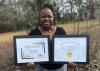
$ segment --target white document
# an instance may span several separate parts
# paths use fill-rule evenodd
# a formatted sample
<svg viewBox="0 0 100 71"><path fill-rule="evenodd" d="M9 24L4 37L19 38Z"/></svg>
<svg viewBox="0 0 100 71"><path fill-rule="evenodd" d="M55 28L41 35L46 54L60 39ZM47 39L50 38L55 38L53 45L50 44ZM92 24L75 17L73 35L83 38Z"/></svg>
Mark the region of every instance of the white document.
<svg viewBox="0 0 100 71"><path fill-rule="evenodd" d="M16 47L17 59L17 63L21 63L34 62L38 62L49 61L48 48L48 38L16 38Z"/></svg>
<svg viewBox="0 0 100 71"><path fill-rule="evenodd" d="M67 61L80 62L86 62L87 48L87 39L83 37L84 38L55 38L54 41L55 45L54 43L54 61L57 61L60 62L58 61L67 62L65 61L69 62Z"/></svg>
<svg viewBox="0 0 100 71"><path fill-rule="evenodd" d="M31 45L27 46L27 45L23 48L21 48L22 54L22 58L24 59L28 59L28 58L32 59L42 57L45 53L45 46L44 42L40 42L38 43L34 43Z"/></svg>

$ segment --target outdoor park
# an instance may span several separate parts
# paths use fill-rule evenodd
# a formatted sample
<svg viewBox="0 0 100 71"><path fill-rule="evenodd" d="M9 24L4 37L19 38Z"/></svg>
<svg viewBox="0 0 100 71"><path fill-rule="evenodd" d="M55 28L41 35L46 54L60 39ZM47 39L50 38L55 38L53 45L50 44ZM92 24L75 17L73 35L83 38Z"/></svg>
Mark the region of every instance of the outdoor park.
<svg viewBox="0 0 100 71"><path fill-rule="evenodd" d="M49 0L51 1L47 0L0 0L0 71L33 71L34 67L34 65L32 68L28 68L27 66L22 67L24 66L17 67L19 66L15 66L14 61L14 53L13 40L13 36L16 35L27 35L31 29L32 29L37 26L38 22L39 15L41 8L39 7L42 7L43 3L48 2L50 2L53 6L54 4L55 13L56 25L62 27L63 27L67 34L68 35L89 35L90 40L89 49L89 64L76 64L76 66L71 69L68 68L68 71L100 71L100 39L99 41L100 35L100 1L98 0Z"/></svg>

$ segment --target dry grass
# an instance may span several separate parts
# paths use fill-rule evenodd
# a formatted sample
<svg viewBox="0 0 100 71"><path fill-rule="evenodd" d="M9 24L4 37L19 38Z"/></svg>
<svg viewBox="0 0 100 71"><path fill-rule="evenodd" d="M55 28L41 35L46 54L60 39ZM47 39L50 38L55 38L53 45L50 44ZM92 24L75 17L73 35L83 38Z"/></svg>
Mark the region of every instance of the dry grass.
<svg viewBox="0 0 100 71"><path fill-rule="evenodd" d="M16 32L10 32L4 33L0 33L0 43L5 42L10 42L13 38L14 35L25 35L27 33L24 31L20 31Z"/></svg>
<svg viewBox="0 0 100 71"><path fill-rule="evenodd" d="M78 33L80 33L80 30L84 32L85 32L89 29L93 27L98 26L100 23L98 20L90 20L86 21L83 21L70 23L66 23L61 25L61 24L57 26L63 27L67 33L68 34L76 34L78 30ZM79 29L78 27L79 25Z"/></svg>
<svg viewBox="0 0 100 71"><path fill-rule="evenodd" d="M4 33L0 33L0 71L15 71L16 69L15 65L14 64L14 54L13 41L13 36L18 35L26 35L26 31L19 31L17 32L10 32Z"/></svg>

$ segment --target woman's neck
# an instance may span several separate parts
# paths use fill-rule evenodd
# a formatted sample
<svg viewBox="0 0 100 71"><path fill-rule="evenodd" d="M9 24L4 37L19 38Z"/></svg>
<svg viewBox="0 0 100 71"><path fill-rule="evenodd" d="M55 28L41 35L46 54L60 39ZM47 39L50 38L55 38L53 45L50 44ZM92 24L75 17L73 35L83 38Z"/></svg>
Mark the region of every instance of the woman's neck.
<svg viewBox="0 0 100 71"><path fill-rule="evenodd" d="M53 26L47 30L45 30L40 26L38 27L42 35L49 35L50 37L51 38L54 34L56 30L56 26Z"/></svg>

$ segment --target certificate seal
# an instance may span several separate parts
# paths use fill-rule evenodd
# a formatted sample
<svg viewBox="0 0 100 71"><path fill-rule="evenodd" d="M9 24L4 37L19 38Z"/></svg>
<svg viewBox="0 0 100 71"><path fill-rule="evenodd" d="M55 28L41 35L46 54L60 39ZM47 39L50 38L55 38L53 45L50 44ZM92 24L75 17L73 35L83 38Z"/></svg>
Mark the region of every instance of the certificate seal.
<svg viewBox="0 0 100 71"><path fill-rule="evenodd" d="M69 52L66 54L68 59L72 59L73 58L73 54L70 52Z"/></svg>

